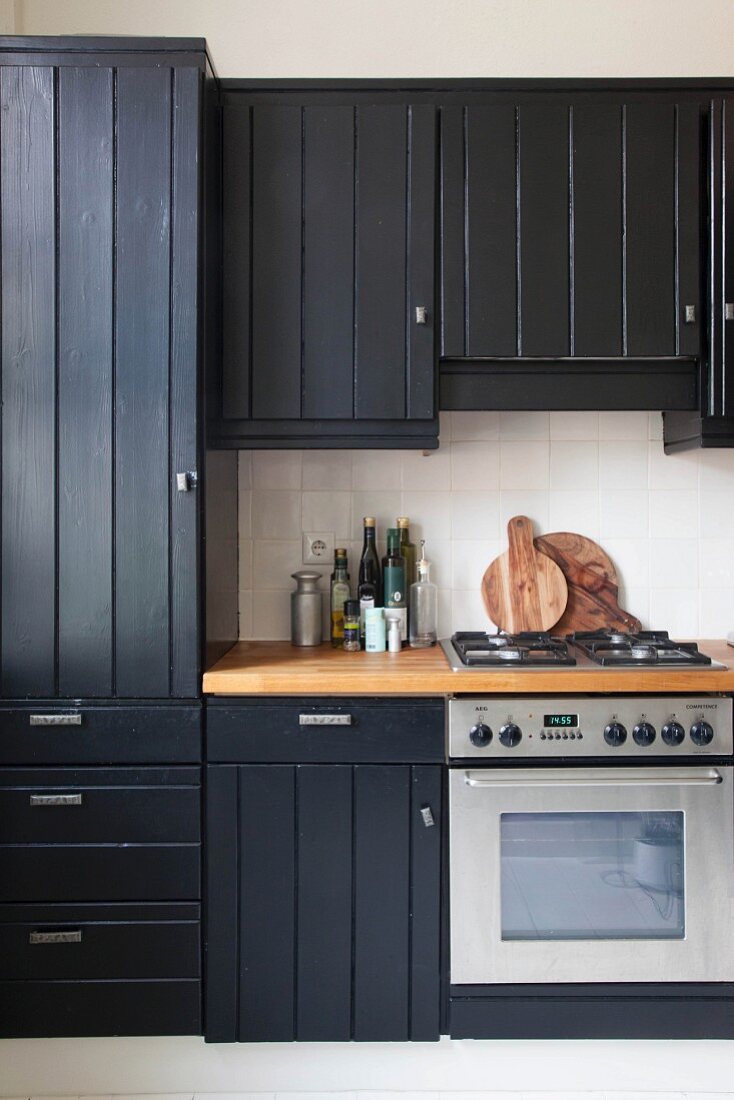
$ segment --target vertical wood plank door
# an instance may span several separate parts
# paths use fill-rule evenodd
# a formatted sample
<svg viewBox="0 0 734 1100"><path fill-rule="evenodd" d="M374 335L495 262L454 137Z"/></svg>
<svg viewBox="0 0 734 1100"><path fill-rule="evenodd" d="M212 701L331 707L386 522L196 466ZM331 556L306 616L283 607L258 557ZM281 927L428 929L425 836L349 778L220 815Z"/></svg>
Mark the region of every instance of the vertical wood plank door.
<svg viewBox="0 0 734 1100"><path fill-rule="evenodd" d="M211 765L207 770L207 823L210 858L207 873L207 1041L375 1041L436 1040L440 1029L440 964L441 768L437 766L365 765ZM430 806L436 825L427 829L420 813Z"/></svg>
<svg viewBox="0 0 734 1100"><path fill-rule="evenodd" d="M10 66L0 69L2 109L0 174L2 274L2 558L0 664L2 697L166 698L198 696L198 507L195 493L177 494L174 474L197 466L198 273L200 72L196 69L119 67L68 64L56 67Z"/></svg>
<svg viewBox="0 0 734 1100"><path fill-rule="evenodd" d="M359 422L429 420L435 417L434 276L436 141L436 112L433 106L300 103L295 98L288 102L227 105L224 112L224 345L222 419L259 422L317 421L327 436L332 429L359 435ZM425 324L416 321L416 307L425 309Z"/></svg>
<svg viewBox="0 0 734 1100"><path fill-rule="evenodd" d="M441 109L441 354L445 357L533 358L701 356L702 350L701 242L700 188L704 170L701 148L702 120L708 105L696 102L678 102L670 95L639 97L629 101L586 94L530 96L514 104L499 95L485 103Z"/></svg>

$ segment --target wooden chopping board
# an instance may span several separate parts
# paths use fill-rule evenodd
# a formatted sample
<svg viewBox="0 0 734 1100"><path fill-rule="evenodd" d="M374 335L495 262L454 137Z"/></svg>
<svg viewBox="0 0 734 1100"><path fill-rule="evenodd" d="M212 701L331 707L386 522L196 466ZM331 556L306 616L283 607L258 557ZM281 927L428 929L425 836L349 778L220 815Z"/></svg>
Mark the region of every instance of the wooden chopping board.
<svg viewBox="0 0 734 1100"><path fill-rule="evenodd" d="M562 569L568 585L568 596L565 611L555 626L555 633L609 629L634 632L641 629L640 621L618 605L618 579L613 563L600 545L588 538L571 532L560 532L536 537L534 541L536 549L547 555Z"/></svg>
<svg viewBox="0 0 734 1100"><path fill-rule="evenodd" d="M509 521L507 529L509 549L490 564L483 577L481 589L486 610L493 623L501 629L512 633L548 630L560 619L566 607L568 588L563 572L550 556L539 552L534 548L532 522L527 516L515 516Z"/></svg>

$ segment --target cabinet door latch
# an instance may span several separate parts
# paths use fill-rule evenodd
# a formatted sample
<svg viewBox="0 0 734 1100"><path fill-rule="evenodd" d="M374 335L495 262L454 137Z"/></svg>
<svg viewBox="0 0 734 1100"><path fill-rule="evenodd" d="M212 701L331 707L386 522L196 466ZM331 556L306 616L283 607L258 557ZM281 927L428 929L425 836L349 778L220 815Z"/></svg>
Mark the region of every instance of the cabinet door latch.
<svg viewBox="0 0 734 1100"><path fill-rule="evenodd" d="M426 306L419 306L415 308L415 318L416 324L425 325L428 321L428 311Z"/></svg>
<svg viewBox="0 0 734 1100"><path fill-rule="evenodd" d="M435 826L435 820L430 806L423 806L420 811L424 826L427 828Z"/></svg>
<svg viewBox="0 0 734 1100"><path fill-rule="evenodd" d="M696 309L695 305L690 304L684 306L684 322L687 324L692 324L696 322Z"/></svg>
<svg viewBox="0 0 734 1100"><path fill-rule="evenodd" d="M187 471L176 473L176 483L177 491L182 492L187 492L196 487L198 480L198 475L196 471Z"/></svg>

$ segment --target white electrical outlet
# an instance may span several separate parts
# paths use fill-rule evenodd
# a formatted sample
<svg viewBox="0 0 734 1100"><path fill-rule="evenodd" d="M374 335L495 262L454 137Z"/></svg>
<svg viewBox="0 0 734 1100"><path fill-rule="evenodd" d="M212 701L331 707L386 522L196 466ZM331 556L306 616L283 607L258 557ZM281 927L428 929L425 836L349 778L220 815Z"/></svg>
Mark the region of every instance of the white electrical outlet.
<svg viewBox="0 0 734 1100"><path fill-rule="evenodd" d="M302 537L303 543L302 558L303 564L330 564L333 560L335 545L335 537L333 532L304 533Z"/></svg>

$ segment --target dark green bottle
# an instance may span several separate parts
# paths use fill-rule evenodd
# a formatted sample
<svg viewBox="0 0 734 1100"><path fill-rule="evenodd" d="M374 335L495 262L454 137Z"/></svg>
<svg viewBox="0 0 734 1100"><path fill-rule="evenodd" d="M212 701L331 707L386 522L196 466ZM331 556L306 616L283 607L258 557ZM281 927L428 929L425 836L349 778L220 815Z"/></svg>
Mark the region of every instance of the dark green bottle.
<svg viewBox="0 0 734 1100"><path fill-rule="evenodd" d="M400 549L400 531L396 528L389 528L387 532L387 553L383 561L383 578L385 618L398 617L401 625L401 639L403 645L407 644L407 605L408 599L406 569L406 564Z"/></svg>
<svg viewBox="0 0 734 1100"><path fill-rule="evenodd" d="M382 607L382 581L379 557L376 548L376 540L375 519L371 517L364 517L363 521L364 529L364 541L359 565L358 596L360 603L360 633L363 641L365 636L365 613L368 607Z"/></svg>

